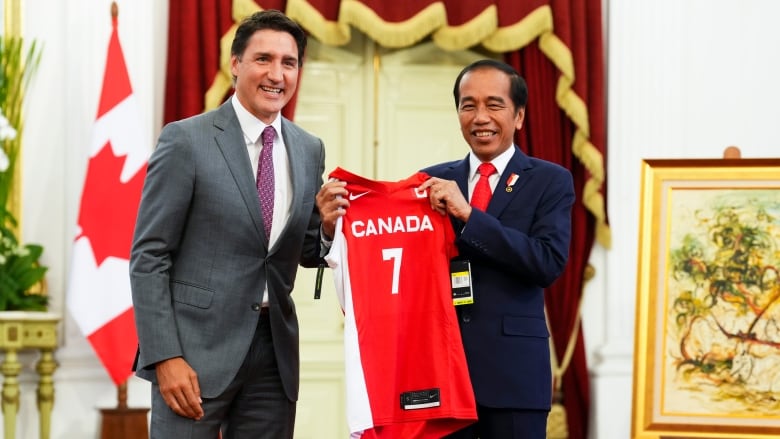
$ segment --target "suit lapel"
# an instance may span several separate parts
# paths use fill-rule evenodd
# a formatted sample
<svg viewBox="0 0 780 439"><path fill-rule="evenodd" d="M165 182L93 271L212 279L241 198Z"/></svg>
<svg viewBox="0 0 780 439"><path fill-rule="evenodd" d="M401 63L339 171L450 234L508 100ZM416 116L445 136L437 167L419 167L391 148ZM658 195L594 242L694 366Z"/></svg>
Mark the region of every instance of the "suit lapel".
<svg viewBox="0 0 780 439"><path fill-rule="evenodd" d="M290 217L280 235L281 236L287 231L287 225L294 223L294 217L301 213L303 198L300 189L305 187L306 175L305 177L306 161L308 157L302 141L296 130L291 129L289 121L283 118L281 126L282 128L282 134L288 159L289 167L289 176L291 183L292 190L289 195L290 199Z"/></svg>
<svg viewBox="0 0 780 439"><path fill-rule="evenodd" d="M487 213L493 216L498 217L517 194L521 193L530 180L528 176L532 167L531 162L525 154L517 147L515 152L508 163L497 184L494 190L493 195L487 209ZM513 174L517 175L517 179L512 186L508 185Z"/></svg>
<svg viewBox="0 0 780 439"><path fill-rule="evenodd" d="M214 126L217 131L214 138L238 187L239 193L246 205L258 236L258 240L263 242L267 245L265 238L256 186L247 151L246 144L240 125L231 104L229 99L217 110L214 121Z"/></svg>
<svg viewBox="0 0 780 439"><path fill-rule="evenodd" d="M469 161L467 155L465 159L457 163L453 170L454 173L452 177L456 182L460 190L466 199L468 201L468 187L469 165Z"/></svg>
<svg viewBox="0 0 780 439"><path fill-rule="evenodd" d="M469 163L469 156L467 155L463 160L454 163L454 165L443 175L441 177L448 180L452 180L456 182L461 192L468 202L468 185ZM454 217L451 217L454 230L458 231L462 230L464 223Z"/></svg>

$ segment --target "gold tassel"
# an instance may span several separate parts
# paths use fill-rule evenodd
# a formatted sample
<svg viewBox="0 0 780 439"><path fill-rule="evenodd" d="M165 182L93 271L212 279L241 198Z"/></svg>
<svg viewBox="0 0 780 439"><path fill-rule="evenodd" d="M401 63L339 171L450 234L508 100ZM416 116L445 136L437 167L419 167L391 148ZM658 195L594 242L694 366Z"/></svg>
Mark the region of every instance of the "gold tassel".
<svg viewBox="0 0 780 439"><path fill-rule="evenodd" d="M580 311L584 294L581 295L577 313L571 334L568 340L562 363L559 361L557 356L547 313L547 309L545 305L545 317L550 335L549 339L550 347L550 356L553 379L553 395L551 409L548 415L547 428L546 427L547 439L568 439L569 435L566 412L563 403L562 378L570 363L573 355L575 345L577 340L581 316ZM588 283L595 275L595 268L589 264L585 268L583 275L584 283Z"/></svg>
<svg viewBox="0 0 780 439"><path fill-rule="evenodd" d="M566 413L563 403L563 396L561 391L556 391L553 397L553 401L550 412L548 416L547 427L547 439L568 439L568 431Z"/></svg>
<svg viewBox="0 0 780 439"><path fill-rule="evenodd" d="M574 322L573 329L568 340L562 363L558 360L552 335L552 331L549 325L549 320L546 305L544 311L549 333L550 353L551 366L553 378L553 395L551 409L548 415L547 428L546 427L547 439L568 439L569 435L566 412L563 403L562 378L571 361L578 336L581 316L580 311L584 294L581 295L577 314ZM583 275L584 283L590 281L595 275L595 268L589 264L585 268Z"/></svg>

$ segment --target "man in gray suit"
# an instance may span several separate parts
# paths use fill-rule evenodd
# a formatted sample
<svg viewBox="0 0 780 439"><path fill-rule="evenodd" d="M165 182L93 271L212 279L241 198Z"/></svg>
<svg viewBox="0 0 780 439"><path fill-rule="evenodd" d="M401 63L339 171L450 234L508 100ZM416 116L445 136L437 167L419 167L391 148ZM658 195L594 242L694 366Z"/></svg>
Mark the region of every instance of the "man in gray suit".
<svg viewBox="0 0 780 439"><path fill-rule="evenodd" d="M320 229L334 230L337 202L317 207L315 198L321 188L325 154L323 142L281 116L280 111L295 93L307 37L299 26L279 11L266 10L246 18L238 28L231 49L231 68L236 93L215 110L165 126L149 163L135 230L130 267L133 302L139 343L136 365L137 375L152 382L151 438L156 439L215 439L221 430L224 439L247 438L292 438L299 384L299 339L297 315L291 295L298 265L313 267L320 262L322 239ZM261 201L265 189L271 189L273 201ZM261 134L267 126L274 128L265 142ZM262 149L273 152L265 159Z"/></svg>

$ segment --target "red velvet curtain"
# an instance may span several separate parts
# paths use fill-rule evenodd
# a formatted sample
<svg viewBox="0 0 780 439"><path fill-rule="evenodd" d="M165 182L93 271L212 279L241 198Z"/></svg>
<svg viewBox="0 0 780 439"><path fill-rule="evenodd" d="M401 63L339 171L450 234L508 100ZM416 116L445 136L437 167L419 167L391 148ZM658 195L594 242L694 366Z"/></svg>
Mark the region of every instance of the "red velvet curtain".
<svg viewBox="0 0 780 439"><path fill-rule="evenodd" d="M515 67L528 82L529 96L525 127L517 136L517 143L531 155L558 163L568 168L573 173L577 198L572 213L572 236L569 263L563 275L547 290L546 301L548 315L558 361L568 364L559 385L567 415L569 439L587 438L590 407L590 390L584 341L579 316L587 266L596 235L596 219L584 203L586 183L593 177L582 161L575 159L572 147L577 130L588 130L590 143L601 147L602 156L605 156L606 139L603 42L601 23L601 6L599 1L560 0L552 3L555 34L569 49L576 78L571 84L571 89L586 105L589 124L584 127L578 125L559 104L558 87L567 73L556 68L554 48L544 53L539 45L531 44L518 51L506 53L505 60ZM574 343L572 352L566 354L570 343Z"/></svg>
<svg viewBox="0 0 780 439"><path fill-rule="evenodd" d="M169 0L169 20L167 66L164 108L164 124L200 113L205 109L204 96L220 67L220 38L234 25L231 13L232 0Z"/></svg>
<svg viewBox="0 0 780 439"><path fill-rule="evenodd" d="M521 148L531 155L561 164L573 173L577 198L572 214L572 240L568 266L561 278L547 290L546 302L557 360L568 364L561 383L570 439L583 439L587 436L590 407L590 393L583 335L580 327L579 310L591 250L596 239L607 248L610 244L605 202L606 122L601 0L398 0L391 2L383 0L295 0L218 0L217 4L206 1L169 0L171 4L168 71L166 86L165 122L186 117L216 106L230 91L229 73L224 63L220 69L219 39L231 33L235 22L258 9L278 9L299 22L310 35L324 44L341 45L349 43L351 27L358 28L383 47L399 48L413 46L427 37L444 50L462 50L478 45L499 53L524 76L529 86L529 100L524 129L519 132L516 139ZM283 111L286 117L293 118L295 99Z"/></svg>
<svg viewBox="0 0 780 439"><path fill-rule="evenodd" d="M563 404L566 410L569 435L569 439L583 439L587 437L590 408L589 379L583 337L578 316L586 269L595 235L595 221L583 203L583 190L588 171L574 156L570 147L576 127L555 102L558 73L555 67L536 45L530 45L518 51L505 54L506 61L515 67L527 81L529 89L529 98L524 127L516 136L516 142L527 154L560 164L573 172L576 198L572 213L572 237L569 262L562 276L546 290L546 305L558 362L563 363L566 358L566 349L576 329L574 351L559 385L562 392Z"/></svg>

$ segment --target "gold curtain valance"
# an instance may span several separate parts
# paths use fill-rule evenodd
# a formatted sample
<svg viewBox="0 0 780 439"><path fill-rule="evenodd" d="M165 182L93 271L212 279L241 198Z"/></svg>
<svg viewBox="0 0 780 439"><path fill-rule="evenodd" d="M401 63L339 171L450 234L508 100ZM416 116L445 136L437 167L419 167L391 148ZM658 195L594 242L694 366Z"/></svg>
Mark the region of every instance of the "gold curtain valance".
<svg viewBox="0 0 780 439"><path fill-rule="evenodd" d="M583 203L596 219L596 238L607 249L611 244L611 234L607 221L604 195L605 169L603 151L592 142L588 105L582 97L588 94L586 81L576 82L575 65L587 65L587 60L576 62L572 50L573 31L569 28L555 29L556 18L551 0L536 0L520 2L509 2L497 0L424 0L387 2L383 0L233 0L233 18L236 23L253 12L264 9L279 9L298 22L316 39L326 45L340 46L350 42L352 27L360 30L383 47L402 48L414 45L429 36L436 45L447 51L463 50L480 45L493 52L501 53L517 51L537 40L540 49L559 71L556 99L558 105L572 121L576 127L572 148L573 153L587 169L589 176L584 188ZM220 70L206 96L206 110L219 105L231 86L230 64L230 46L235 30L235 25L221 39ZM569 23L572 11L567 9L559 13L558 22Z"/></svg>

